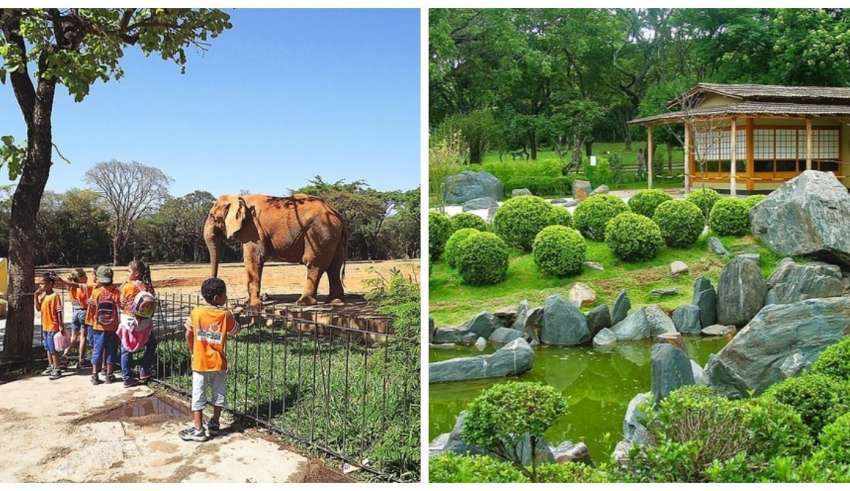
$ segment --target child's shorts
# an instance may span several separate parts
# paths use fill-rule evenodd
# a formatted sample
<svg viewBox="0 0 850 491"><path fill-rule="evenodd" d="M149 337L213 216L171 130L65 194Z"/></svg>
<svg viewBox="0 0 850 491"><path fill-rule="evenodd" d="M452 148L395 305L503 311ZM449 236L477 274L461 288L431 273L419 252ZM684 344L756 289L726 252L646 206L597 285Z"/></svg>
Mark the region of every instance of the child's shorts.
<svg viewBox="0 0 850 491"><path fill-rule="evenodd" d="M213 406L222 407L225 405L226 382L226 371L204 372L193 371L192 384L192 399L191 410L196 411L203 410L207 402L211 402ZM212 393L212 397L208 399L206 396L206 388L210 386Z"/></svg>
<svg viewBox="0 0 850 491"><path fill-rule="evenodd" d="M118 349L119 339L115 332L105 331L93 330L93 336L92 363L96 365L103 363L108 363L114 365L118 364Z"/></svg>
<svg viewBox="0 0 850 491"><path fill-rule="evenodd" d="M72 317L72 330L75 332L81 331L84 327L85 318L86 314L86 311L82 309L74 309Z"/></svg>
<svg viewBox="0 0 850 491"><path fill-rule="evenodd" d="M54 337L55 331L42 331L43 339L43 345L47 353L52 354L56 353L55 345L54 341Z"/></svg>

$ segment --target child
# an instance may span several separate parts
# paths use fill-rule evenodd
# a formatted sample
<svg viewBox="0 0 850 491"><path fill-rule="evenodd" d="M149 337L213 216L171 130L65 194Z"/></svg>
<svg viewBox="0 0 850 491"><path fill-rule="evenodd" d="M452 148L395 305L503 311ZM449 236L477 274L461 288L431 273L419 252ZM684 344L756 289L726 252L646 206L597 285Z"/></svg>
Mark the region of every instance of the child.
<svg viewBox="0 0 850 491"><path fill-rule="evenodd" d="M145 291L141 291L136 296L130 306L131 317L122 318L117 333L121 341L121 369L125 388L132 387L140 383L145 383L150 379L152 372L152 365L156 349L156 340L154 336L152 318L157 305L156 300L152 293ZM132 362L133 354L142 348L145 350L141 362L140 376L138 380L132 377Z"/></svg>
<svg viewBox="0 0 850 491"><path fill-rule="evenodd" d="M113 270L107 266L99 266L96 271L96 277L97 285L92 292L88 302L88 309L91 313L93 324L92 376L91 381L94 386L102 383L98 375L102 367L105 368L105 382L111 384L114 380L112 375L113 369L118 357L118 338L116 334L119 322L120 291L113 283Z"/></svg>
<svg viewBox="0 0 850 491"><path fill-rule="evenodd" d="M120 289L121 295L121 302L122 320L125 318L130 319L133 315L131 308L133 303L138 293L143 292L148 292L155 295L151 277L150 268L141 260L135 259L128 264L128 280L122 284Z"/></svg>
<svg viewBox="0 0 850 491"><path fill-rule="evenodd" d="M35 302L36 308L41 314L43 345L47 353L49 368L42 374L49 375L50 380L56 380L62 376L59 360L59 355L55 348L54 335L64 329L62 316L63 312L63 306L62 301L58 293L54 292L53 288L57 278L56 273L48 272L42 276L40 285L35 295Z"/></svg>
<svg viewBox="0 0 850 491"><path fill-rule="evenodd" d="M86 318L88 299L94 285L89 283L87 275L83 269L79 268L69 277L67 284L72 302L73 309L72 320L72 336L68 347L63 355L66 356L72 347L76 345L78 349L78 360L76 366L78 370L83 368L83 363L85 355L87 338L89 337L86 326Z"/></svg>
<svg viewBox="0 0 850 491"><path fill-rule="evenodd" d="M227 363L225 347L228 337L237 335L239 327L230 311L224 307L227 301L226 286L220 278L209 278L203 282L201 290L202 296L209 305L195 307L186 323L186 337L188 348L191 353L193 375L192 406L194 426L183 430L179 434L182 440L203 442L220 431L220 413L225 404ZM206 433L203 424L203 411L207 401L205 392L207 387L211 387L212 393L213 417L206 426Z"/></svg>

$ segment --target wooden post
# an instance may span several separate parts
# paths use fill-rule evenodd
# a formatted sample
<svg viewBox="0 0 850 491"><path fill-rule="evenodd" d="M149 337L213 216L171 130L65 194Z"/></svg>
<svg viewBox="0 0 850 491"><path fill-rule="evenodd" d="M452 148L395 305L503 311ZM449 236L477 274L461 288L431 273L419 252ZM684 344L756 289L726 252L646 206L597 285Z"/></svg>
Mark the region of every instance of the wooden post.
<svg viewBox="0 0 850 491"><path fill-rule="evenodd" d="M684 156L684 183L685 193L688 193L690 188L690 179L689 179L691 170L690 163L690 129L687 123L685 121L684 128L684 146L683 150Z"/></svg>
<svg viewBox="0 0 850 491"><path fill-rule="evenodd" d="M754 137L753 118L746 118L746 134L747 156L746 173L748 178L747 187L748 191L753 191L753 177L755 177L754 170Z"/></svg>
<svg viewBox="0 0 850 491"><path fill-rule="evenodd" d="M806 118L806 170L812 170L812 121L810 118Z"/></svg>
<svg viewBox="0 0 850 491"><path fill-rule="evenodd" d="M736 120L734 117L731 122L730 132L730 196L736 196L736 135L737 133Z"/></svg>
<svg viewBox="0 0 850 491"><path fill-rule="evenodd" d="M647 126L647 170L648 188L652 189L653 185L653 145L652 126Z"/></svg>

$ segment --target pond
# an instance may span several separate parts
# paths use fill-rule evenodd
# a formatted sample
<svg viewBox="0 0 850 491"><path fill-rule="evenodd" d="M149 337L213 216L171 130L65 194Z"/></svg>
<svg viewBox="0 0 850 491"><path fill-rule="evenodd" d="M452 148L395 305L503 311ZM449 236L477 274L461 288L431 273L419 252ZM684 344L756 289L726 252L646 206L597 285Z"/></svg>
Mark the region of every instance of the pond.
<svg viewBox="0 0 850 491"><path fill-rule="evenodd" d="M429 434L431 439L452 429L457 415L483 390L493 385L510 380L533 381L545 383L559 389L567 398L569 411L546 432L547 441L552 445L568 440L575 442L582 441L588 445L592 459L600 460L610 454L622 436L622 421L629 402L635 394L650 391L650 341L617 344L616 348L604 351L590 347L536 347L533 369L521 376L434 384L429 385ZM718 352L728 340L722 338L684 337L691 359L704 366L710 354ZM481 354L473 349L457 348L448 350L430 350L429 357L431 362Z"/></svg>

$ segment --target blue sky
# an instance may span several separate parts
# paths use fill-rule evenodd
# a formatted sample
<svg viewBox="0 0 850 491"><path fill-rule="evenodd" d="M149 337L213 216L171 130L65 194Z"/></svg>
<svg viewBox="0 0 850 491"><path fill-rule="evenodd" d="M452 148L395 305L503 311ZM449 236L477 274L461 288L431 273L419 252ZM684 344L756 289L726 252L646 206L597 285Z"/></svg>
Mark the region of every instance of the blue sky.
<svg viewBox="0 0 850 491"><path fill-rule="evenodd" d="M154 57L146 59L134 48L128 49L122 62L126 74L121 80L95 84L83 103L74 103L63 87L58 88L53 121L55 142L71 166L55 156L47 189L57 191L86 186L82 174L95 163L109 159L132 160L159 167L174 179L170 192L177 197L200 188L216 195L244 190L280 196L318 174L329 180L364 180L377 189L410 189L419 185L420 112L419 10L287 10L239 10L230 10L233 28L217 38L206 53L190 52L187 74L181 75L177 66ZM9 84L0 86L0 134L13 134L18 141L25 139L25 127Z"/></svg>

